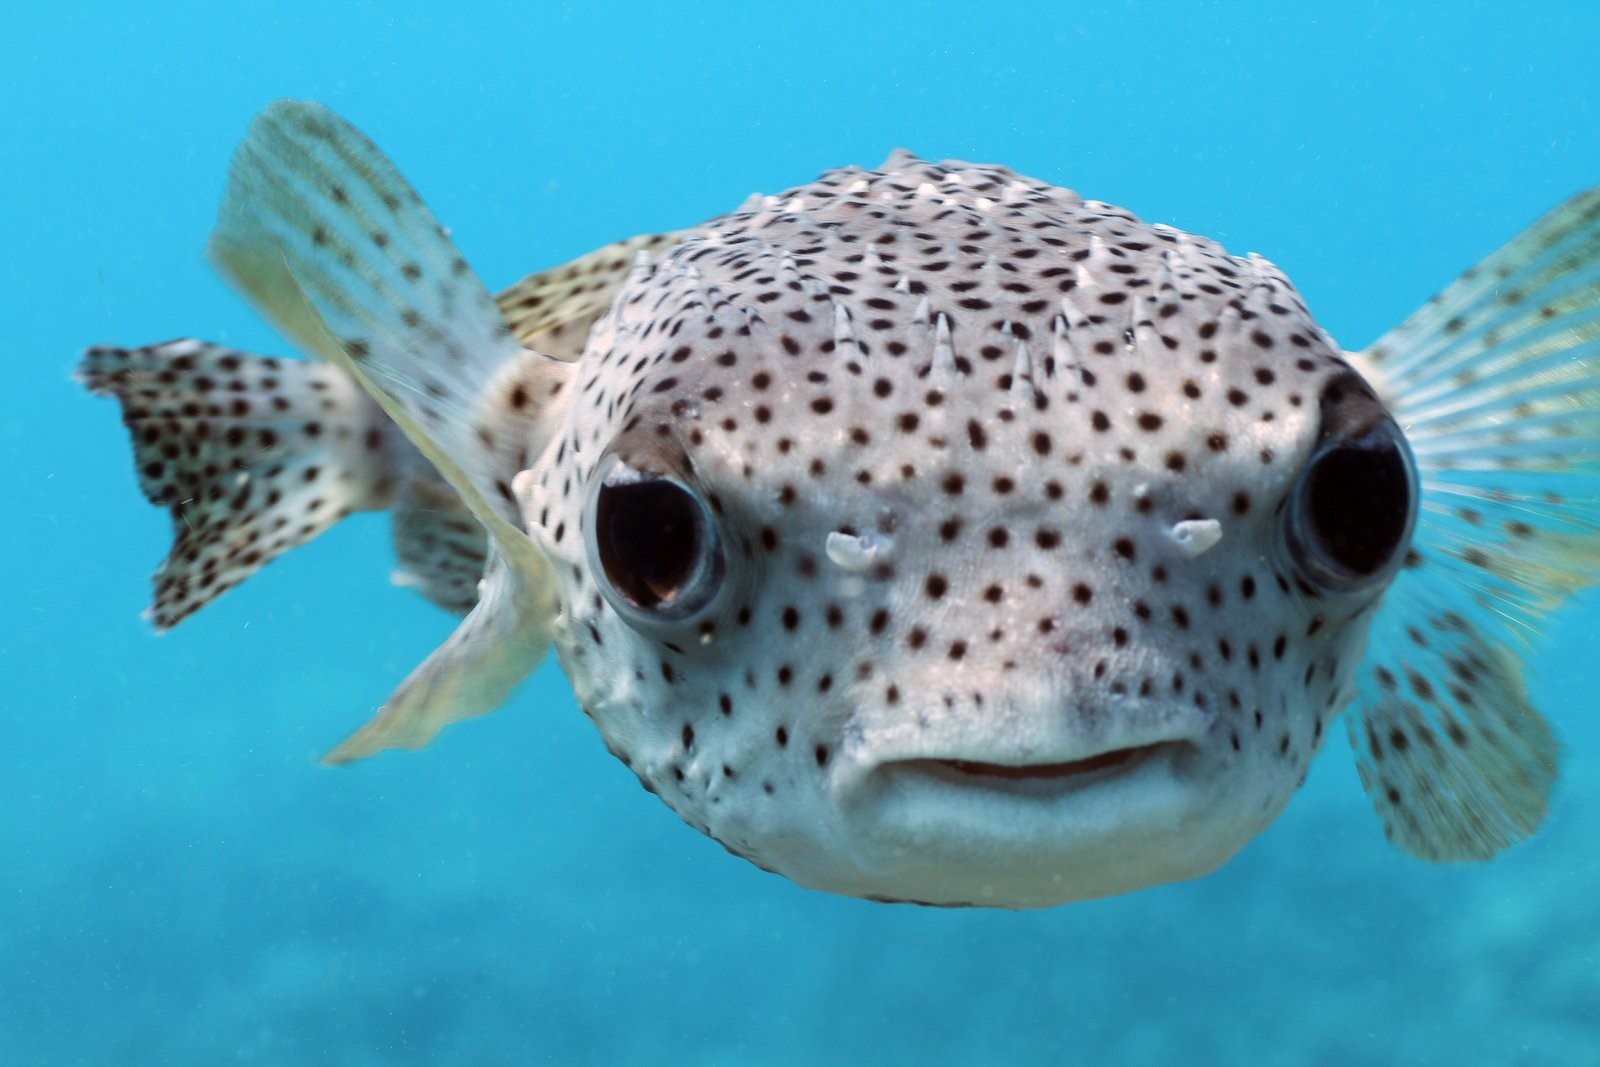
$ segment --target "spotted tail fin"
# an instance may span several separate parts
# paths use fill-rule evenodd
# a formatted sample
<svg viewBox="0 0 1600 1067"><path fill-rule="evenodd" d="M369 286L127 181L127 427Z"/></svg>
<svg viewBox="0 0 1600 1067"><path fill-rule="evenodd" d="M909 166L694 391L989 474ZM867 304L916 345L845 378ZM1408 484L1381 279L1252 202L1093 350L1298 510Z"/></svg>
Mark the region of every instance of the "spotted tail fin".
<svg viewBox="0 0 1600 1067"><path fill-rule="evenodd" d="M572 365L521 347L492 299L410 185L364 134L314 102L279 101L259 114L235 157L208 255L220 272L294 342L349 373L426 457L488 534L488 561L481 598L455 633L406 679L368 725L327 756L330 762L346 762L389 747L420 747L449 722L494 710L538 663L547 648L556 609L549 565L524 531L511 483L549 441L570 391Z"/></svg>
<svg viewBox="0 0 1600 1067"><path fill-rule="evenodd" d="M379 408L347 376L325 364L257 356L187 338L137 349L98 347L87 350L76 375L88 390L117 399L131 435L141 489L152 503L168 509L173 521L173 547L154 578L154 599L148 614L158 630L167 630L292 547L307 542L351 512L387 508L393 487L395 447L406 447Z"/></svg>
<svg viewBox="0 0 1600 1067"><path fill-rule="evenodd" d="M1549 726L1529 702L1521 677L1521 658L1539 638L1541 619L1580 589L1600 582L1600 188L1567 200L1458 280L1374 345L1352 358L1377 388L1412 444L1421 480L1421 513L1411 555L1374 622L1350 730L1362 778L1391 840L1414 855L1438 861L1483 859L1532 834L1542 821L1557 774L1558 745Z"/></svg>

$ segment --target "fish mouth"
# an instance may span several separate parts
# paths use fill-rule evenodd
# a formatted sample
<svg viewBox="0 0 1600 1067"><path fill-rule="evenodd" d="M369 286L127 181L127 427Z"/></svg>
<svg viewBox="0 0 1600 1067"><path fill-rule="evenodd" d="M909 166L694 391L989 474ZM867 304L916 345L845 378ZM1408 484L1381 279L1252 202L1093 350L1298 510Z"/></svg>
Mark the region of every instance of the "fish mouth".
<svg viewBox="0 0 1600 1067"><path fill-rule="evenodd" d="M907 784L919 783L984 791L1016 797L1058 798L1130 777L1154 762L1175 765L1196 746L1187 740L1164 740L1103 751L1086 757L1063 761L1020 763L998 763L962 758L925 757L894 760L881 764L877 770L888 779Z"/></svg>

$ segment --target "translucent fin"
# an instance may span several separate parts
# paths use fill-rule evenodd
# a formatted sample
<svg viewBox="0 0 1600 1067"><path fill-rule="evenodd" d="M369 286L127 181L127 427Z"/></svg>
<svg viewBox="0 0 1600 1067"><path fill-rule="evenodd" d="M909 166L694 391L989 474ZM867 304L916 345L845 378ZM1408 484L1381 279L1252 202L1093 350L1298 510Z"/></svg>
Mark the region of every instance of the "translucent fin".
<svg viewBox="0 0 1600 1067"><path fill-rule="evenodd" d="M1366 351L1351 357L1380 392L1412 444L1422 484L1422 510L1411 556L1376 618L1351 730L1363 779L1392 840L1414 855L1438 861L1488 858L1538 828L1557 775L1558 746L1548 726L1528 703L1520 674L1521 657L1538 637L1539 620L1575 592L1600 581L1600 188L1572 197L1461 278Z"/></svg>
<svg viewBox="0 0 1600 1067"><path fill-rule="evenodd" d="M430 470L413 470L399 482L392 505L394 540L399 566L394 575L395 584L415 588L437 606L459 615L465 615L479 602L478 586L484 575L488 549L486 534L452 489Z"/></svg>
<svg viewBox="0 0 1600 1067"><path fill-rule="evenodd" d="M209 252L215 266L296 343L348 371L426 456L489 535L491 581L483 598L453 636L406 681L372 722L335 754L340 762L387 747L417 747L445 723L491 710L542 659L556 608L547 564L522 528L510 479L548 442L557 422L549 413L570 398L571 365L523 349L454 245L394 167L360 132L318 104L280 100L258 116L236 155Z"/></svg>
<svg viewBox="0 0 1600 1067"><path fill-rule="evenodd" d="M497 294L495 299L514 336L522 345L559 359L576 360L581 356L590 330L596 320L610 307L634 266L640 251L653 258L657 253L681 240L687 231L641 235L610 244L560 266L528 276Z"/></svg>
<svg viewBox="0 0 1600 1067"><path fill-rule="evenodd" d="M429 743L446 724L496 710L537 663L548 640L544 620L517 602L522 594L514 578L497 559L491 563L480 600L454 632L408 676L369 722L323 757L324 764L345 764L391 748L418 749Z"/></svg>
<svg viewBox="0 0 1600 1067"><path fill-rule="evenodd" d="M1544 819L1558 770L1559 746L1548 724L1527 701L1519 657L1469 605L1455 605L1404 579L1390 592L1369 640L1369 653L1359 685L1359 711L1347 720L1360 776L1390 840L1414 856L1436 862L1483 860L1532 835Z"/></svg>
<svg viewBox="0 0 1600 1067"><path fill-rule="evenodd" d="M346 374L324 364L257 356L187 338L137 349L98 347L85 352L77 377L91 391L118 399L131 436L141 489L152 503L169 509L173 522L173 546L154 578L154 599L148 614L158 630L167 630L289 549L305 543L353 511L385 508L392 492L397 447L409 451L382 412Z"/></svg>
<svg viewBox="0 0 1600 1067"><path fill-rule="evenodd" d="M530 543L519 529L507 470L495 470L483 439L511 436L500 378L539 358L517 344L491 298L413 190L369 140L327 109L312 102L279 101L259 114L236 155L208 254L221 273L298 345L347 369L403 429L512 557L514 569L540 570ZM536 429L536 422L520 413L518 429Z"/></svg>

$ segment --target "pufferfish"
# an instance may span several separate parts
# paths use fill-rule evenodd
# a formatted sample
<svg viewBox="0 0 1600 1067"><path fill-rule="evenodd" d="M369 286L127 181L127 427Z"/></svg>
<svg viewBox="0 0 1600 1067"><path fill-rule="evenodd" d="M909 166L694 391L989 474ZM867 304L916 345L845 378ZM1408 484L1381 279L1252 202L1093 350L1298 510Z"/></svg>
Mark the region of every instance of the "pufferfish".
<svg viewBox="0 0 1600 1067"><path fill-rule="evenodd" d="M390 509L401 581L465 620L328 761L427 744L444 724L497 708L551 648L610 752L683 818L735 854L808 887L878 900L1026 908L1117 894L1212 872L1279 815L1341 712L1381 826L1402 850L1431 861L1484 860L1536 831L1557 777L1558 742L1524 691L1520 664L1546 613L1600 574L1600 188L1567 200L1368 349L1346 352L1317 324L1287 277L1269 262L996 166L926 162L899 151L876 169L845 168L685 230L624 240L490 295L393 164L348 123L315 103L277 102L259 115L234 159L209 258L308 359L265 358L194 340L87 351L81 382L120 401L145 495L172 513L175 543L155 578L154 625L164 630L352 511Z"/></svg>

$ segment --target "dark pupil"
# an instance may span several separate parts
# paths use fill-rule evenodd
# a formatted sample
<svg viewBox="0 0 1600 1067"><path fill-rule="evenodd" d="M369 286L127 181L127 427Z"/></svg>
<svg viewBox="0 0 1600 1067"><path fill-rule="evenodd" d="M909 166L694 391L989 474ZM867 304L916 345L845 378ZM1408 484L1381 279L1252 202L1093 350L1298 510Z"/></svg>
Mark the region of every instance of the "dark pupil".
<svg viewBox="0 0 1600 1067"><path fill-rule="evenodd" d="M1371 437L1343 442L1318 457L1309 473L1307 502L1311 527L1324 554L1351 575L1362 576L1372 574L1388 563L1403 537L1408 517L1410 489L1406 464L1393 438L1380 434Z"/></svg>
<svg viewBox="0 0 1600 1067"><path fill-rule="evenodd" d="M676 596L692 576L702 551L699 509L691 494L668 481L649 481L601 487L596 516L601 562L612 584L628 599L643 607L654 607Z"/></svg>

